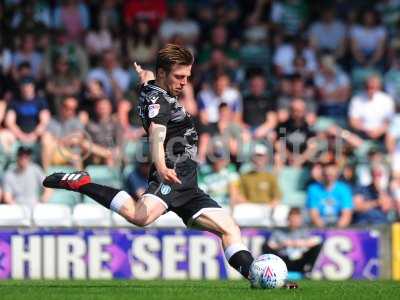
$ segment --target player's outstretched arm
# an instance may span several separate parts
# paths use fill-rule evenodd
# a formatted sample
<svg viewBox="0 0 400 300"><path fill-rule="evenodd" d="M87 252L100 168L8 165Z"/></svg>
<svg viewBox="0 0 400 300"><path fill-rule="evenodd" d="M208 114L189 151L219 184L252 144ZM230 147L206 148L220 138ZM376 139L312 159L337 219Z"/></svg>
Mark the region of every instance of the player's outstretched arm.
<svg viewBox="0 0 400 300"><path fill-rule="evenodd" d="M167 168L165 161L165 156L164 143L166 135L166 130L167 132L166 126L158 124L151 122L149 129L149 139L151 150L151 156L157 170L163 182L174 183L182 184L178 177L174 169Z"/></svg>
<svg viewBox="0 0 400 300"><path fill-rule="evenodd" d="M142 67L138 64L135 61L134 63L134 68L137 73L139 77L140 82L141 86L142 84L146 85L148 81L156 79L155 78L155 76L153 72L149 70L142 69Z"/></svg>

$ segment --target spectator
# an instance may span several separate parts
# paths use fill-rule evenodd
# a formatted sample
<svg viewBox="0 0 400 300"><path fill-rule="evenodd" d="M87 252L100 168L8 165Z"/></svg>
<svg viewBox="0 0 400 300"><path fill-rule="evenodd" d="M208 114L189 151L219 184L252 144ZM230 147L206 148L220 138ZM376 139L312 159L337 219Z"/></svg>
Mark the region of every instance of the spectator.
<svg viewBox="0 0 400 300"><path fill-rule="evenodd" d="M375 9L380 13L384 25L391 37L395 37L399 30L398 25L400 22L400 1L396 0L383 0L376 3L375 4Z"/></svg>
<svg viewBox="0 0 400 300"><path fill-rule="evenodd" d="M199 34L199 26L197 22L193 20L188 17L187 6L185 1L176 1L174 5L171 8L170 13L170 17L164 20L161 25L159 34L161 39L163 43L167 43L175 36L179 35L184 41L184 45L195 45L197 41Z"/></svg>
<svg viewBox="0 0 400 300"><path fill-rule="evenodd" d="M288 218L288 228L284 229L274 230L272 234L262 248L263 253L269 253L277 255L283 259L287 266L289 272L300 272L309 277L322 248L322 242L320 237L312 235L309 230L303 228L303 217L300 209L295 207L289 211Z"/></svg>
<svg viewBox="0 0 400 300"><path fill-rule="evenodd" d="M390 155L390 159L394 174L397 178L400 174L400 119L400 115L397 113L390 122L388 130L385 137L385 145L389 155Z"/></svg>
<svg viewBox="0 0 400 300"><path fill-rule="evenodd" d="M297 98L292 101L290 105L290 112L287 121L279 123L276 128L276 136L275 147L276 151L275 160L278 168L285 164L296 166L301 166L307 162L315 148L315 143L313 138L315 135L311 128L306 121L307 112L305 102L301 99Z"/></svg>
<svg viewBox="0 0 400 300"><path fill-rule="evenodd" d="M385 181L383 169L376 166L372 170L372 183L366 186L361 186L356 189L354 193L354 223L358 225L370 225L385 224L389 223L388 214L393 207L393 201L389 191L388 185Z"/></svg>
<svg viewBox="0 0 400 300"><path fill-rule="evenodd" d="M21 97L13 99L10 104L6 117L6 125L19 141L25 144L32 144L38 142L46 129L50 118L50 113L47 108L47 104L45 100L37 96L35 92L35 86L33 78L28 77L22 79L20 82L20 89Z"/></svg>
<svg viewBox="0 0 400 300"><path fill-rule="evenodd" d="M321 57L319 72L315 73L314 81L317 88L320 100L319 105L319 115L330 117L340 120L346 119L347 105L347 100L349 99L351 90L350 85L350 81L347 75L342 71L339 68L336 64L333 56L328 55Z"/></svg>
<svg viewBox="0 0 400 300"><path fill-rule="evenodd" d="M353 206L351 189L350 186L345 183L338 181L338 168L335 162L329 162L323 166L322 173L322 182L317 182L313 183L308 187L307 194L307 206L310 216L312 225L313 225L319 228L324 228L329 226L333 226L337 228L344 228L348 227L352 219Z"/></svg>
<svg viewBox="0 0 400 300"><path fill-rule="evenodd" d="M124 142L131 141L138 141L141 137L145 135L145 132L142 126L140 126L131 119L131 114L133 110L133 104L129 100L123 99L125 100L120 101L118 106L117 115L117 119L120 125L122 132L122 139Z"/></svg>
<svg viewBox="0 0 400 300"><path fill-rule="evenodd" d="M256 139L261 138L266 136L269 132L275 128L277 121L276 104L270 96L266 87L266 82L264 77L260 75L254 75L249 82L249 93L244 97L243 104L243 120L245 124L249 126Z"/></svg>
<svg viewBox="0 0 400 300"><path fill-rule="evenodd" d="M318 54L319 53L327 52L332 55L337 59L341 58L345 54L346 46L346 30L345 26L342 21L335 18L335 12L333 8L326 8L321 12L321 17L319 21L313 23L310 28L309 33L311 44Z"/></svg>
<svg viewBox="0 0 400 300"><path fill-rule="evenodd" d="M277 76L279 77L293 75L295 74L295 67L294 63L297 56L303 57L305 61L307 71L311 74L316 70L317 66L317 62L314 50L307 45L307 41L301 38L297 38L293 40L292 38L288 38L287 37L285 41L282 36L278 35L275 37L277 45L273 58L273 62Z"/></svg>
<svg viewBox="0 0 400 300"><path fill-rule="evenodd" d="M72 41L79 42L84 36L84 32L89 28L90 24L90 17L89 12L87 6L83 1L79 0L67 0L60 3L55 9L54 13L54 17L55 27L60 28L65 28L67 35L67 40L71 42Z"/></svg>
<svg viewBox="0 0 400 300"><path fill-rule="evenodd" d="M242 118L242 98L240 92L236 89L231 86L229 76L226 74L219 74L215 79L214 84L212 89L203 89L199 92L198 97L199 106L200 112L200 120L203 125L209 125L216 124L219 119L219 105L222 103L227 103L229 107L233 112L234 116L233 121L240 122Z"/></svg>
<svg viewBox="0 0 400 300"><path fill-rule="evenodd" d="M42 182L44 179L45 175L40 167L31 161L32 149L22 146L18 149L17 156L16 166L9 169L5 173L3 182L4 198L4 202L8 204L22 204L32 206L40 202L46 203L52 194L52 189L44 189L42 192Z"/></svg>
<svg viewBox="0 0 400 300"><path fill-rule="evenodd" d="M240 176L240 189L242 198L239 200L242 202L265 204L272 209L280 209L281 203L281 192L278 183L277 177L272 173L267 171L267 167L269 162L268 150L266 146L262 144L255 144L254 151L251 159L252 165L249 172L245 173Z"/></svg>
<svg viewBox="0 0 400 300"><path fill-rule="evenodd" d="M216 48L211 51L211 58L199 67L203 70L199 77L194 77L195 85L197 81L200 85L207 87L213 83L217 77L221 74L227 74L235 83L239 79L240 75L239 74L240 72L237 67L235 62L227 57L225 53L220 49Z"/></svg>
<svg viewBox="0 0 400 300"><path fill-rule="evenodd" d="M199 182L199 186L215 200L220 205L227 208L232 206L238 201L239 193L238 184L239 186L239 176L234 165L229 163L229 156L223 148L218 146L213 149L212 155L210 158L212 164L203 165L200 170Z"/></svg>
<svg viewBox="0 0 400 300"><path fill-rule="evenodd" d="M361 15L361 24L352 26L350 30L351 46L351 52L355 65L359 66L381 68L383 67L383 57L385 50L385 46L387 35L386 29L379 24L377 12L371 10L366 10Z"/></svg>
<svg viewBox="0 0 400 300"><path fill-rule="evenodd" d="M144 19L149 21L151 26L152 30L157 30L161 21L165 17L167 10L167 4L165 0L142 1L132 0L127 0L123 2L123 16L125 25L130 28L135 20L139 18Z"/></svg>
<svg viewBox="0 0 400 300"><path fill-rule="evenodd" d="M43 59L42 55L35 50L35 39L34 34L26 33L22 35L20 42L19 48L15 53L12 60L13 62L13 74L16 79L16 70L19 65L24 62L28 62L32 69L32 74L36 79L40 79L42 75L42 67Z"/></svg>
<svg viewBox="0 0 400 300"><path fill-rule="evenodd" d="M74 96L78 95L80 91L81 85L79 78L74 75L70 66L68 62L67 57L61 55L56 58L54 66L54 70L51 77L47 80L46 91L49 96L49 105L51 113L54 115L60 116L60 112L62 101L65 97Z"/></svg>
<svg viewBox="0 0 400 300"><path fill-rule="evenodd" d="M383 79L385 91L394 99L397 106L400 106L400 40L397 40L394 44L390 49L391 53L389 64L390 68L387 71L384 76L384 81Z"/></svg>
<svg viewBox="0 0 400 300"><path fill-rule="evenodd" d="M136 20L135 25L132 27L131 32L127 39L127 52L130 60L138 63L144 67L149 65L155 60L157 51L158 51L159 43L157 36L155 36L151 30L149 22L144 20Z"/></svg>
<svg viewBox="0 0 400 300"><path fill-rule="evenodd" d="M88 81L85 86L85 91L84 89L83 97L80 102L80 116L79 116L82 123L86 125L89 121L89 116L93 116L95 113L94 109L96 101L100 99L107 98L106 91L105 93L104 87L101 81L93 79Z"/></svg>
<svg viewBox="0 0 400 300"><path fill-rule="evenodd" d="M86 52L83 47L81 47L79 43L69 41L65 29L61 28L54 31L53 35L54 42L52 42L45 52L44 59L44 69L47 77L51 77L53 73L54 68L53 64L56 62L56 58L60 56L66 57L69 65L73 74L81 80L85 79L88 71L88 57Z"/></svg>
<svg viewBox="0 0 400 300"><path fill-rule="evenodd" d="M289 117L290 106L292 101L299 98L305 101L307 113L306 120L309 125L313 125L316 120L317 109L317 105L315 101L315 94L313 86L307 85L303 78L298 75L293 75L288 82L285 78L281 82L281 90L280 96L277 101L278 111L278 121L283 122L287 121Z"/></svg>
<svg viewBox="0 0 400 300"><path fill-rule="evenodd" d="M217 25L212 28L210 40L210 43L206 43L200 50L198 57L198 63L204 67L204 63L206 65L211 59L214 50L219 49L223 53L226 58L227 65L230 67L238 67L239 52L231 46L228 39L228 33L226 27L222 25Z"/></svg>
<svg viewBox="0 0 400 300"><path fill-rule="evenodd" d="M87 138L83 133L84 126L79 120L77 116L78 100L73 97L68 97L64 99L60 108L60 114L50 120L48 127L42 138L42 165L44 170L47 170L50 165L63 165L72 164L77 169L83 169L81 154L81 149L77 148L78 151L75 153L75 147L80 147L82 138Z"/></svg>
<svg viewBox="0 0 400 300"><path fill-rule="evenodd" d="M48 28L51 24L50 23L51 17L50 10L48 6L45 2L40 3L34 3L37 1L27 0L22 0L21 10L16 10L11 21L11 24L14 29L20 32L31 32L35 34L39 35L45 31L47 26Z"/></svg>
<svg viewBox="0 0 400 300"><path fill-rule="evenodd" d="M378 141L382 141L384 135L387 131L394 114L394 101L389 95L381 91L381 82L379 77L374 75L367 79L366 84L365 91L353 97L350 102L349 113L350 125L355 131L361 135L361 137Z"/></svg>
<svg viewBox="0 0 400 300"><path fill-rule="evenodd" d="M123 93L127 91L130 81L129 74L124 69L120 67L115 50L109 49L103 53L102 60L102 66L92 69L89 73L87 77L88 82L92 80L97 80L101 82L107 95L112 99L116 101L121 100Z"/></svg>
<svg viewBox="0 0 400 300"><path fill-rule="evenodd" d="M85 39L85 46L87 50L90 57L98 58L102 52L115 46L112 35L107 25L107 20L105 14L99 14L95 19L91 28L87 33Z"/></svg>
<svg viewBox="0 0 400 300"><path fill-rule="evenodd" d="M271 20L274 24L276 26L282 27L285 33L289 35L296 35L304 28L306 20L308 16L309 10L307 2L299 0L288 0L284 1L273 1L271 9Z"/></svg>
<svg viewBox="0 0 400 300"><path fill-rule="evenodd" d="M135 200L139 200L141 196L146 190L148 186L148 177L150 169L150 165L148 161L138 161L135 165L134 170L130 172L126 180L127 188L127 189L129 193Z"/></svg>
<svg viewBox="0 0 400 300"><path fill-rule="evenodd" d="M88 148L91 153L91 162L97 164L106 164L113 167L117 162L116 160L120 151L122 131L120 125L112 116L112 109L111 100L104 98L97 101L95 105L95 117L91 119L86 127L86 129L92 143Z"/></svg>
<svg viewBox="0 0 400 300"><path fill-rule="evenodd" d="M250 136L247 131L241 128L239 124L234 121L234 115L227 103L221 103L219 107L219 119L217 123L209 125L207 132L200 135L199 149L198 154L200 162L204 162L206 158L205 155L211 147L211 151L216 145L223 145L228 151L232 162L237 162L238 157L242 152L244 145L250 141Z"/></svg>

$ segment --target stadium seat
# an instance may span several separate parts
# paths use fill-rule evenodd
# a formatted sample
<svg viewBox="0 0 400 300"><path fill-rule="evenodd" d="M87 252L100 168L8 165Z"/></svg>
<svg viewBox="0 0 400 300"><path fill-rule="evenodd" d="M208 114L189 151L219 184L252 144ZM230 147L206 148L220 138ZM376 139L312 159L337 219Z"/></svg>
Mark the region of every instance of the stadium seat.
<svg viewBox="0 0 400 300"><path fill-rule="evenodd" d="M100 184L111 186L115 188L120 188L122 185L120 174L119 170L116 168L112 168L105 165L90 165L86 167L86 171L90 174L91 177L93 182Z"/></svg>
<svg viewBox="0 0 400 300"><path fill-rule="evenodd" d="M247 203L239 204L233 207L233 218L235 219L239 226L271 226L272 224L271 219L272 218L268 217L266 205L260 204Z"/></svg>
<svg viewBox="0 0 400 300"><path fill-rule="evenodd" d="M165 214L164 214L157 219L154 223L154 226L158 228L172 228L170 227L177 228L184 228L186 227L182 220L173 212L170 211Z"/></svg>
<svg viewBox="0 0 400 300"><path fill-rule="evenodd" d="M289 167L285 167L279 172L278 176L278 180L280 188L283 194L283 203L287 204L291 206L291 202L295 202L297 200L291 201L298 196L293 196L300 192L304 191L305 186L307 181L309 177L308 171L302 168Z"/></svg>
<svg viewBox="0 0 400 300"><path fill-rule="evenodd" d="M1 205L0 206L0 226L27 226L27 227L31 226L31 209L27 206L16 204L3 204Z"/></svg>
<svg viewBox="0 0 400 300"><path fill-rule="evenodd" d="M138 144L137 142L129 141L125 143L125 144L123 147L123 158L126 163L131 163L133 160L134 162L135 155L138 148Z"/></svg>
<svg viewBox="0 0 400 300"><path fill-rule="evenodd" d="M306 198L307 197L306 192L302 191L296 191L294 192L289 193L284 197L283 202L283 203L291 207L297 207L302 208L305 206Z"/></svg>
<svg viewBox="0 0 400 300"><path fill-rule="evenodd" d="M48 202L48 203L59 204L63 204L72 207L77 204L81 202L81 195L75 192L65 190L55 189L54 189L52 194Z"/></svg>
<svg viewBox="0 0 400 300"><path fill-rule="evenodd" d="M35 225L43 227L69 227L72 225L71 210L69 206L61 204L54 204L49 203L45 204L37 204L33 209L33 220Z"/></svg>
<svg viewBox="0 0 400 300"><path fill-rule="evenodd" d="M77 226L98 227L107 227L111 226L111 214L109 210L98 204L92 204L82 203L74 206L72 218L73 220L73 224Z"/></svg>

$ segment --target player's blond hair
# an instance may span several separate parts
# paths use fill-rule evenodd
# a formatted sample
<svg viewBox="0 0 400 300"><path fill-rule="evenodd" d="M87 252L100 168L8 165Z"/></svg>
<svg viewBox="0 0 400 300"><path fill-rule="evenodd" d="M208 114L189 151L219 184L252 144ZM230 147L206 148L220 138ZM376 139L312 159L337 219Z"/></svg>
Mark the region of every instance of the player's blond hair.
<svg viewBox="0 0 400 300"><path fill-rule="evenodd" d="M168 44L160 50L157 55L156 66L156 73L160 68L169 73L171 70L173 65L177 64L178 65L183 65L185 66L192 65L194 61L194 57L190 51L184 47L174 44Z"/></svg>

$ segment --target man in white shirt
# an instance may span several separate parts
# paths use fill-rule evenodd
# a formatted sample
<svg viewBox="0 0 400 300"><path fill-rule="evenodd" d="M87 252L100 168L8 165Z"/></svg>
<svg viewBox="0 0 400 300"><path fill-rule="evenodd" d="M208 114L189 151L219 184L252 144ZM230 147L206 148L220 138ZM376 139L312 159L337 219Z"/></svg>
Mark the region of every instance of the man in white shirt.
<svg viewBox="0 0 400 300"><path fill-rule="evenodd" d="M121 98L123 93L127 90L130 82L130 78L129 73L119 66L115 51L111 49L104 52L102 60L102 66L91 70L87 77L87 82L90 82L92 80L97 80L101 82L108 96L113 99L117 99Z"/></svg>
<svg viewBox="0 0 400 300"><path fill-rule="evenodd" d="M205 125L216 124L219 120L219 107L221 103L226 103L233 112L234 114L234 121L240 123L242 116L242 96L239 91L231 86L229 76L223 73L222 74L218 74L214 81L212 89L204 89L199 92L198 99L199 106L200 112L200 121Z"/></svg>
<svg viewBox="0 0 400 300"><path fill-rule="evenodd" d="M365 91L358 95L353 96L350 102L349 113L349 120L352 128L362 135L362 137L374 140L381 140L388 129L389 124L395 113L395 108L394 101L391 96L385 93L381 89L381 81L379 77L374 75L367 79L366 84Z"/></svg>

